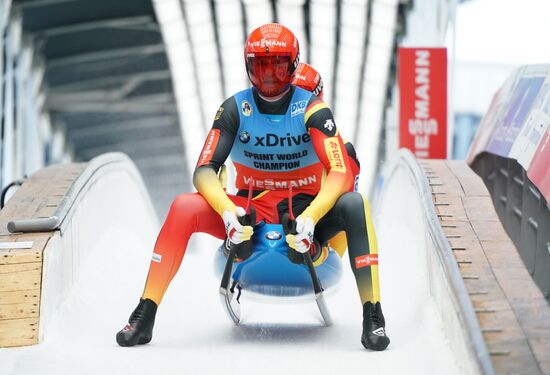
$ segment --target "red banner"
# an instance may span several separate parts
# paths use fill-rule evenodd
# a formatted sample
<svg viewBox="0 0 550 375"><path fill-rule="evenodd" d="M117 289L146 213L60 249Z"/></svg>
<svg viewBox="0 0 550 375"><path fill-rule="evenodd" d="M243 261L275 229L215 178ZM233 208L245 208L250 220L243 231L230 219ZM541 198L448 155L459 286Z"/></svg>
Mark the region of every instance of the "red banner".
<svg viewBox="0 0 550 375"><path fill-rule="evenodd" d="M408 148L419 158L446 158L447 152L447 61L446 48L399 48L398 73L400 100L400 147Z"/></svg>
<svg viewBox="0 0 550 375"><path fill-rule="evenodd" d="M545 198L546 202L550 203L550 130L550 125L547 124L547 130L540 142L532 160L529 168L527 172L529 178L538 188Z"/></svg>

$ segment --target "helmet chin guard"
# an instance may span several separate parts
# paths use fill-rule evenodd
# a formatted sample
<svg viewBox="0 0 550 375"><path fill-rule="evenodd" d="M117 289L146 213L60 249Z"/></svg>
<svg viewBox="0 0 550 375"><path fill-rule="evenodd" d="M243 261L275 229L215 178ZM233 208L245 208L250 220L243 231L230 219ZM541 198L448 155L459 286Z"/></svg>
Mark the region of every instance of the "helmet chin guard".
<svg viewBox="0 0 550 375"><path fill-rule="evenodd" d="M273 97L279 95L287 89L294 78L294 74L299 62L299 44L294 34L287 28L280 24L272 23L261 26L253 31L249 36L246 42L244 52L245 63L248 76L252 84L262 96L269 97Z"/></svg>

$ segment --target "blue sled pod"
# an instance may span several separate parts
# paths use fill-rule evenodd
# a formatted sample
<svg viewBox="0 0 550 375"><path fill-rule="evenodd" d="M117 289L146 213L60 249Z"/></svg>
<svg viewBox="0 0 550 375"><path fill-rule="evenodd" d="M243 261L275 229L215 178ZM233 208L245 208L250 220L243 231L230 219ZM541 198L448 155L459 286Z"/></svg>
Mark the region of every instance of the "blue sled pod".
<svg viewBox="0 0 550 375"><path fill-rule="evenodd" d="M232 273L232 278L244 290L267 296L284 297L298 297L313 293L311 276L306 266L293 263L287 258L288 247L284 236L282 224L267 224L263 222L255 226L253 239L254 243L254 249L252 255L244 261L233 264ZM342 268L340 257L330 248L328 258L320 265L315 268L322 287L326 291L337 284L341 280ZM214 263L216 273L221 278L227 259L224 253L223 243L216 252Z"/></svg>

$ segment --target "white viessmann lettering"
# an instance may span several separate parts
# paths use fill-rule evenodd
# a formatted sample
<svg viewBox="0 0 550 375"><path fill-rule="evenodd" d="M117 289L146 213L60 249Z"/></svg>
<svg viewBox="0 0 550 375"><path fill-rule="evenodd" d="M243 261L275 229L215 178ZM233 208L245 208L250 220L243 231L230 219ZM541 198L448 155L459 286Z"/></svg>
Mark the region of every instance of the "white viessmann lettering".
<svg viewBox="0 0 550 375"><path fill-rule="evenodd" d="M315 175L311 175L304 178L293 180L285 180L281 181L270 179L253 179L252 182L254 187L261 189L273 190L286 189L290 186L295 187L303 187L317 182L317 178ZM243 176L243 179L246 185L248 185L250 181L250 177Z"/></svg>
<svg viewBox="0 0 550 375"><path fill-rule="evenodd" d="M262 48L267 47L275 47L273 46L281 47L285 47L287 46L286 42L277 40L263 39L259 40L261 41L249 42L248 41L249 46L254 47L258 47L258 46Z"/></svg>
<svg viewBox="0 0 550 375"><path fill-rule="evenodd" d="M438 135L438 121L430 116L430 74L431 70L430 61L430 50L418 50L414 52L416 56L415 63L415 117L408 120L408 127L409 133L415 138L415 154L419 157L429 157L430 135Z"/></svg>

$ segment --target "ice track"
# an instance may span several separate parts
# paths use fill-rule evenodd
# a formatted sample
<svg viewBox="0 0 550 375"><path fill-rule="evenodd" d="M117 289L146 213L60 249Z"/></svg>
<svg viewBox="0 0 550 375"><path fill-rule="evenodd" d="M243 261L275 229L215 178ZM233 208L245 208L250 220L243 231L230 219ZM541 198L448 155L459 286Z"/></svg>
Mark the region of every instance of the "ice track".
<svg viewBox="0 0 550 375"><path fill-rule="evenodd" d="M170 373L239 374L279 374L283 373L346 374L453 374L454 360L444 336L435 306L422 292L414 281L414 269L410 262L403 262L395 248L406 248L413 251L405 229L397 225L393 230L401 235L379 233L380 238L395 238L396 242L384 247L383 258L385 267L381 272L382 298L391 344L385 352L368 352L360 344L361 324L361 308L352 274L347 263L344 277L338 289L326 297L335 323L333 327L322 326L314 303L287 305L244 301L245 325L237 328L227 318L219 303L217 288L219 283L211 268L215 242L204 236L196 236L188 253L159 310L152 343L141 347L119 348L114 339L115 333L122 327L138 300L148 266L149 246L122 240L121 233L105 233L99 242L82 275L66 302L61 306L49 335L42 344L32 347L0 350L1 374L166 374ZM133 257L110 249L128 246L136 250Z"/></svg>

